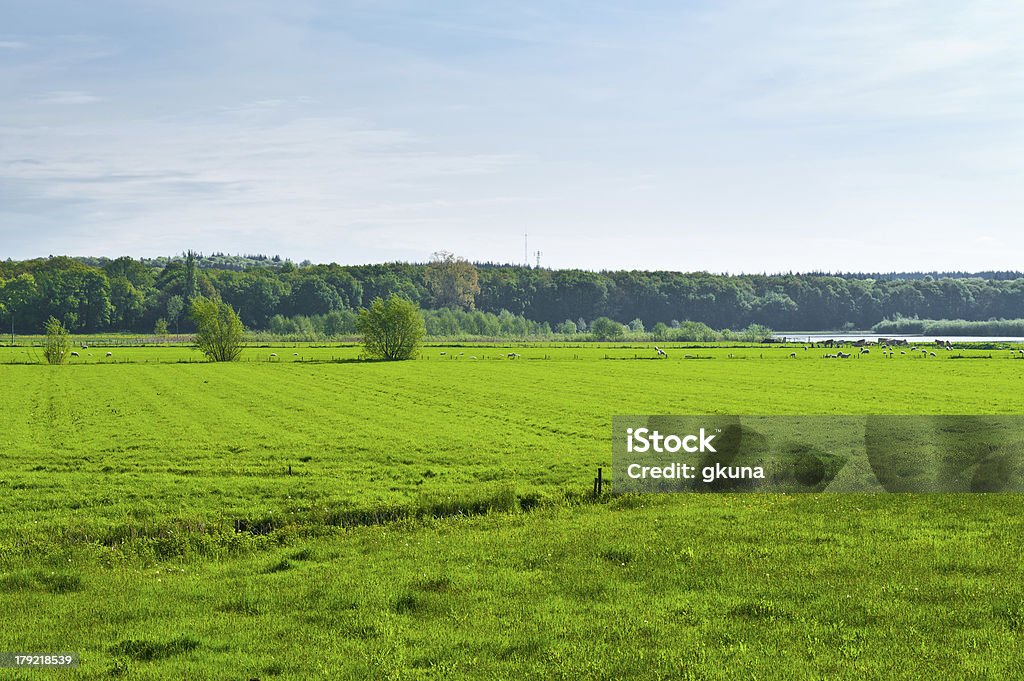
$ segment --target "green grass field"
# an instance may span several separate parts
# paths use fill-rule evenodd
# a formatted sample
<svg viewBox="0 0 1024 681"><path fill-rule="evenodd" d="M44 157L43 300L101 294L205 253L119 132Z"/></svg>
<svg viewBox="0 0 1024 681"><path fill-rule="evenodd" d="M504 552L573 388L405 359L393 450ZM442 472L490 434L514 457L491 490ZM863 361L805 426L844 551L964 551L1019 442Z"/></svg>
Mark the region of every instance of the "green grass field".
<svg viewBox="0 0 1024 681"><path fill-rule="evenodd" d="M0 491L0 600L4 613L0 651L73 651L83 655L78 672L30 672L18 677L147 678L916 678L933 675L1008 679L1024 673L1017 651L1024 642L1021 505L1016 495L690 495L587 498L595 468L610 465L612 415L637 413L842 414L1024 414L1024 364L1008 350L957 350L928 355L823 359L826 350L795 347L667 347L669 359L654 361L650 345L482 346L425 347L420 359L401 363L360 362L358 347L250 347L235 365L206 364L188 347L91 348L62 368L30 364L31 348L0 348Z"/></svg>

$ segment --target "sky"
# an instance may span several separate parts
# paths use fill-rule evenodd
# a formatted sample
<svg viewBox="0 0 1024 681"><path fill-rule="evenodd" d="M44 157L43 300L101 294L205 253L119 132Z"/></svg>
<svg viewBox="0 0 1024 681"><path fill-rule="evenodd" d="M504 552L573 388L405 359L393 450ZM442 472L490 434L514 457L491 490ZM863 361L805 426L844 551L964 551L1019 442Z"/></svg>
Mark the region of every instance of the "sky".
<svg viewBox="0 0 1024 681"><path fill-rule="evenodd" d="M595 2L551 0L471 2L203 0L0 0L0 259L58 255L155 257L184 251L279 254L292 259L348 264L425 260L441 249L478 262L523 262L525 233L530 263L554 268L703 270L717 272L871 271L1024 269L1024 2L1004 1L780 0Z"/></svg>

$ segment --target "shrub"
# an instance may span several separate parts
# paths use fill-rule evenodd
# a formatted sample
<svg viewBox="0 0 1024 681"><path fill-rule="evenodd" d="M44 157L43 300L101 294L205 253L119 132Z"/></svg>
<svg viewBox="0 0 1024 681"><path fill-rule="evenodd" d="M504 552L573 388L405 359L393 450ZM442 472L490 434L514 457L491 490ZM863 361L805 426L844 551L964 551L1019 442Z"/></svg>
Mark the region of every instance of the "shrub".
<svg viewBox="0 0 1024 681"><path fill-rule="evenodd" d="M69 333L62 323L58 320L51 316L46 323L45 328L46 335L45 344L43 352L46 363L53 365L62 364L67 357L67 353L69 346Z"/></svg>
<svg viewBox="0 0 1024 681"><path fill-rule="evenodd" d="M419 346L425 334L424 322L418 305L393 293L386 301L376 298L368 309L360 310L356 328L363 337L363 343L367 354L373 357L389 360L404 360L412 358Z"/></svg>
<svg viewBox="0 0 1024 681"><path fill-rule="evenodd" d="M590 326L590 331L595 338L604 340L617 339L622 337L625 332L623 325L606 317L599 317L592 322Z"/></svg>
<svg viewBox="0 0 1024 681"><path fill-rule="evenodd" d="M238 315L228 304L202 297L193 300L191 315L197 326L195 341L198 348L212 361L235 361L241 355L244 327Z"/></svg>

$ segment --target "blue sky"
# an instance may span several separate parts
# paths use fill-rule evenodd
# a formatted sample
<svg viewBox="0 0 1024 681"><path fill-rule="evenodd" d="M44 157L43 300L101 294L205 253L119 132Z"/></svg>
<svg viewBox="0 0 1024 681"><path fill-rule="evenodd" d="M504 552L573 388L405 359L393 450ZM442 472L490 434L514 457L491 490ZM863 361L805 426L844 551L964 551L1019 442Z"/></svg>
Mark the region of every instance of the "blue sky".
<svg viewBox="0 0 1024 681"><path fill-rule="evenodd" d="M546 266L729 271L1024 269L1024 2L902 2L883 0L684 2L421 2L103 1L0 0L0 259L60 254L156 256L192 250L275 254L320 262L422 261L443 248L477 261L522 261L524 231Z"/></svg>

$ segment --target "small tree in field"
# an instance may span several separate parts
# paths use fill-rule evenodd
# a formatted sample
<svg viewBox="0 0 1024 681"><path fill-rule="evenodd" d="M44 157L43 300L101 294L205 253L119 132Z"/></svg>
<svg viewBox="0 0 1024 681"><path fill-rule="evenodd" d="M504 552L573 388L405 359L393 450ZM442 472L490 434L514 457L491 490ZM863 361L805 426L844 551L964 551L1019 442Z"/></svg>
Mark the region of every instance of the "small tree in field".
<svg viewBox="0 0 1024 681"><path fill-rule="evenodd" d="M590 331L595 338L602 340L611 340L621 338L624 334L625 330L623 325L606 317L600 317L591 322Z"/></svg>
<svg viewBox="0 0 1024 681"><path fill-rule="evenodd" d="M196 345L210 360L217 362L238 360L242 350L244 327L237 313L227 303L198 296L193 302L191 308L191 316L197 327L195 338Z"/></svg>
<svg viewBox="0 0 1024 681"><path fill-rule="evenodd" d="M48 364L55 365L64 363L69 346L69 334L67 330L61 322L55 318L51 316L46 323L45 327L46 335L44 350L43 351L44 357Z"/></svg>
<svg viewBox="0 0 1024 681"><path fill-rule="evenodd" d="M162 318L157 318L154 328L154 333L160 336L164 336L168 335L168 327L166 319Z"/></svg>
<svg viewBox="0 0 1024 681"><path fill-rule="evenodd" d="M387 360L403 360L412 358L425 334L425 325L417 304L393 294L385 301L377 297L368 309L361 309L356 323L357 330L363 337L363 344L368 355Z"/></svg>

